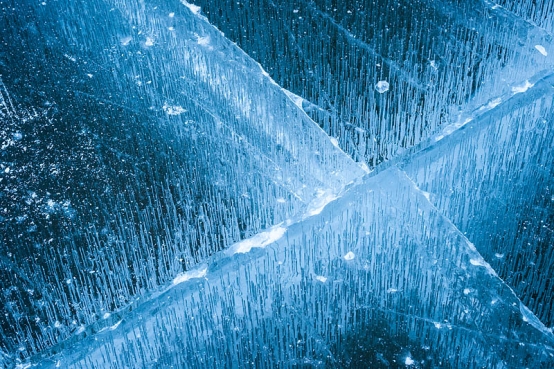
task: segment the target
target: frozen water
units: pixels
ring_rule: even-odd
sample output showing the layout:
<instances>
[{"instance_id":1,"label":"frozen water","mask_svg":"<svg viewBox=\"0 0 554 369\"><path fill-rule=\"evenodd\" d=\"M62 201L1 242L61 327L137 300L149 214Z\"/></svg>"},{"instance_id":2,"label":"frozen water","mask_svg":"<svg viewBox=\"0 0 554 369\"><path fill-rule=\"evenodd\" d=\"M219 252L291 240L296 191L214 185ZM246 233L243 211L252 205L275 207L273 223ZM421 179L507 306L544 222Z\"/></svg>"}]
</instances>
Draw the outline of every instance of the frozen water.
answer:
<instances>
[{"instance_id":1,"label":"frozen water","mask_svg":"<svg viewBox=\"0 0 554 369\"><path fill-rule=\"evenodd\" d=\"M385 362L394 367L408 363L418 367L546 367L554 363L553 336L533 315L525 310L513 292L488 268L470 262L481 257L468 241L421 193L404 173L394 167L364 181L325 208L320 214L288 227L284 236L265 248L213 260L206 273L175 286L125 317L115 330L106 330L41 363L40 367L49 367L60 361L65 368L142 367L240 367L253 366L263 368L300 366L313 367L381 367ZM344 256L356 254L355 259Z\"/></svg>"},{"instance_id":2,"label":"frozen water","mask_svg":"<svg viewBox=\"0 0 554 369\"><path fill-rule=\"evenodd\" d=\"M0 54L1 182L2 233L0 263L1 296L1 349L24 357L36 354L103 318L110 312L131 306L218 251L270 227L323 207L348 184L366 172L333 144L327 135L245 54L193 11L177 1L151 3L140 9L134 2L100 1L78 4L68 1L49 2L44 6L34 1L1 2L1 42L11 51Z\"/></svg>"},{"instance_id":3,"label":"frozen water","mask_svg":"<svg viewBox=\"0 0 554 369\"><path fill-rule=\"evenodd\" d=\"M439 131L446 125L458 121L460 115L471 112L537 74L553 68L552 52L545 55L535 47L539 45L547 52L552 49L552 42L554 2L550 0L504 0L493 2L486 0L332 0L244 0L239 3L208 0L194 0L209 20L263 66L276 82L305 99L305 110L333 137L337 137L341 147L357 161L365 161L372 167L395 156ZM379 81L386 81L392 88L384 94L384 88L375 88Z\"/></svg>"},{"instance_id":4,"label":"frozen water","mask_svg":"<svg viewBox=\"0 0 554 369\"><path fill-rule=\"evenodd\" d=\"M452 136L429 151L412 159L405 167L406 172L425 191L429 192L431 202L447 216L475 245L478 250L498 273L516 292L527 306L549 327L554 326L554 285L550 282L554 276L554 226L554 202L552 198L554 187L554 131L551 126L554 121L554 75L538 81L526 94L518 95L464 127L463 134Z\"/></svg>"},{"instance_id":5,"label":"frozen water","mask_svg":"<svg viewBox=\"0 0 554 369\"><path fill-rule=\"evenodd\" d=\"M0 367L383 367L554 367L552 239L554 204L552 125L553 79L552 3L548 1L424 0L271 1L92 0L85 2L0 0Z\"/></svg>"},{"instance_id":6,"label":"frozen water","mask_svg":"<svg viewBox=\"0 0 554 369\"><path fill-rule=\"evenodd\" d=\"M382 93L380 94L384 93L389 90L390 85L389 84L387 81L379 81L375 86L377 92Z\"/></svg>"},{"instance_id":7,"label":"frozen water","mask_svg":"<svg viewBox=\"0 0 554 369\"><path fill-rule=\"evenodd\" d=\"M551 33L554 31L554 17L552 17L552 13L554 10L554 3L549 0L499 0L495 2L504 7L509 11L521 17L530 23L546 30Z\"/></svg>"}]
</instances>

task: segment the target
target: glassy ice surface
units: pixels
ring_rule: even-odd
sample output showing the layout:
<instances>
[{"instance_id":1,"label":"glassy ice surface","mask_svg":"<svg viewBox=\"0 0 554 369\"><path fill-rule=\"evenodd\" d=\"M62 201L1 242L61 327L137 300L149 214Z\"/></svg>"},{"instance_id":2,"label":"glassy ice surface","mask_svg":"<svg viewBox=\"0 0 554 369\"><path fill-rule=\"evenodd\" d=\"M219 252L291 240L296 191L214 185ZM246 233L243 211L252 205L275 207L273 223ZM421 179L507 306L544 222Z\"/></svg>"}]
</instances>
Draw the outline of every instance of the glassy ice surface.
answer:
<instances>
[{"instance_id":1,"label":"glassy ice surface","mask_svg":"<svg viewBox=\"0 0 554 369\"><path fill-rule=\"evenodd\" d=\"M554 367L552 295L553 150L552 122L553 76L552 12L549 2L429 1L293 1L199 2L149 0L33 1L0 0L0 290L0 367L390 367Z\"/></svg>"},{"instance_id":2,"label":"glassy ice surface","mask_svg":"<svg viewBox=\"0 0 554 369\"><path fill-rule=\"evenodd\" d=\"M416 367L539 367L551 362L553 337L520 302L515 295L496 275L471 244L427 199L401 171L391 168L357 186L310 219L290 226L282 236L272 244L245 254L232 254L190 273L194 279L178 284L94 337L83 341L76 347L50 359L51 366L102 368L117 363L116 367L150 366L174 367L387 367L400 367L410 363Z\"/></svg>"},{"instance_id":3,"label":"glassy ice surface","mask_svg":"<svg viewBox=\"0 0 554 369\"><path fill-rule=\"evenodd\" d=\"M503 0L510 8L499 7L495 2L479 0L271 0L220 1L198 0L194 3L200 6L210 21L261 64L279 84L304 98L303 107L355 160L367 162L370 167L392 158L440 130L444 125L458 121L462 123L473 110L489 103L494 104L497 98L539 73L546 73L553 68L552 28L541 28L516 14L536 14L552 24L552 0ZM386 92L374 87L382 80L391 86Z\"/></svg>"},{"instance_id":4,"label":"glassy ice surface","mask_svg":"<svg viewBox=\"0 0 554 369\"><path fill-rule=\"evenodd\" d=\"M339 193L342 187L364 173L263 72L260 67L200 17L178 2L145 5L142 9L132 2L42 3L3 3L2 41L7 47L2 57L1 113L2 119L2 287L2 347L28 356L82 331L91 324L132 303L215 252L268 227L322 206ZM92 19L102 19L102 26Z\"/></svg>"},{"instance_id":5,"label":"glassy ice surface","mask_svg":"<svg viewBox=\"0 0 554 369\"><path fill-rule=\"evenodd\" d=\"M475 245L481 254L499 274L503 280L515 290L525 304L549 327L554 326L554 286L552 282L554 275L554 164L553 96L554 92L554 77L550 77L537 82L527 94L516 95L506 103L475 122L471 122L457 135L453 135L438 144L436 148L414 158L405 168L408 174L429 197L430 201L458 227Z\"/></svg>"}]
</instances>

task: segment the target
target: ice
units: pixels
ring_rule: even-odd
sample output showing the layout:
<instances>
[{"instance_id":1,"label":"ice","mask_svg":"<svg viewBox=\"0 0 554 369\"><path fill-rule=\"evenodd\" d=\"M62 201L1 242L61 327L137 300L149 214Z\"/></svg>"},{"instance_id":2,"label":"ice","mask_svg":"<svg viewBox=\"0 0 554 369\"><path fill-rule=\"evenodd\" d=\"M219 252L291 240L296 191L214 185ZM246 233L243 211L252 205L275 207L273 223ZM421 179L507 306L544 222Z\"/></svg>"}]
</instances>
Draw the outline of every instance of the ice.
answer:
<instances>
[{"instance_id":1,"label":"ice","mask_svg":"<svg viewBox=\"0 0 554 369\"><path fill-rule=\"evenodd\" d=\"M206 275L207 269L206 267L201 267L203 268L198 268L194 270L191 270L187 272L179 274L173 281L173 284L177 284L185 282L191 279L204 277Z\"/></svg>"},{"instance_id":2,"label":"ice","mask_svg":"<svg viewBox=\"0 0 554 369\"><path fill-rule=\"evenodd\" d=\"M379 81L375 86L376 91L382 94L389 90L389 83L386 81Z\"/></svg>"},{"instance_id":3,"label":"ice","mask_svg":"<svg viewBox=\"0 0 554 369\"><path fill-rule=\"evenodd\" d=\"M495 2L503 6L508 10L521 17L530 23L538 26L546 30L551 33L554 31L554 19L551 14L554 10L554 4L549 0L500 0Z\"/></svg>"},{"instance_id":4,"label":"ice","mask_svg":"<svg viewBox=\"0 0 554 369\"><path fill-rule=\"evenodd\" d=\"M340 146L356 160L365 162L372 168L427 139L458 119L460 115L468 114L542 72L552 70L554 61L551 53L544 54L535 47L539 44L546 52L552 48L554 2L550 0L503 0L494 2L481 0L346 0L340 3L328 0L294 0L288 1L246 0L239 3L204 0L194 0L209 20L263 66L276 82L304 99L307 113L323 127L329 135L338 139ZM381 81L386 81L391 87L386 93Z\"/></svg>"},{"instance_id":5,"label":"ice","mask_svg":"<svg viewBox=\"0 0 554 369\"><path fill-rule=\"evenodd\" d=\"M79 326L88 327L84 335L96 330L93 325L109 314L131 308L184 274L191 271L215 253L281 223L320 209L339 194L345 186L366 173L336 146L322 130L263 71L258 65L198 14L198 8L175 1L150 3L138 8L134 1L96 1L82 5L67 1L50 2L46 8L33 1L1 2L1 42L9 52L0 54L1 179L0 214L2 225L0 276L2 282L0 348L15 360L35 355L79 333Z\"/></svg>"},{"instance_id":6,"label":"ice","mask_svg":"<svg viewBox=\"0 0 554 369\"><path fill-rule=\"evenodd\" d=\"M554 290L550 281L554 276L552 268L554 261L553 236L554 204L551 199L554 186L554 133L552 129L554 94L554 76L550 75L538 81L533 87L513 97L464 127L460 134L454 134L436 145L430 150L412 158L405 164L405 171L423 189L433 194L429 199L444 214L468 237L486 261L507 284L511 286L526 305L549 327L554 326L554 318L552 306Z\"/></svg>"},{"instance_id":7,"label":"ice","mask_svg":"<svg viewBox=\"0 0 554 369\"><path fill-rule=\"evenodd\" d=\"M137 366L218 367L267 367L305 365L312 367L375 367L385 362L430 367L545 367L554 364L553 335L528 311L523 310L515 294L496 276L470 262L480 255L467 244L465 237L416 189L412 181L398 168L390 168L354 187L315 216L289 226L286 236L262 249L214 259L203 277L179 284L125 316L117 329L104 331L40 363L39 367L50 367L59 361L67 368L91 368ZM342 258L350 253L357 255L355 259Z\"/></svg>"},{"instance_id":8,"label":"ice","mask_svg":"<svg viewBox=\"0 0 554 369\"><path fill-rule=\"evenodd\" d=\"M535 85L531 83L527 80L520 86L516 86L512 87L512 91L514 94L526 92L528 89L534 86Z\"/></svg>"},{"instance_id":9,"label":"ice","mask_svg":"<svg viewBox=\"0 0 554 369\"><path fill-rule=\"evenodd\" d=\"M353 260L355 258L355 254L351 251L350 251L344 255L343 258L348 261Z\"/></svg>"},{"instance_id":10,"label":"ice","mask_svg":"<svg viewBox=\"0 0 554 369\"><path fill-rule=\"evenodd\" d=\"M199 13L201 8L200 7L190 3L184 0L182 0L181 3L187 7L193 14L197 14Z\"/></svg>"},{"instance_id":11,"label":"ice","mask_svg":"<svg viewBox=\"0 0 554 369\"><path fill-rule=\"evenodd\" d=\"M535 47L542 55L547 56L548 56L548 53L544 47L545 46L539 45L535 45Z\"/></svg>"},{"instance_id":12,"label":"ice","mask_svg":"<svg viewBox=\"0 0 554 369\"><path fill-rule=\"evenodd\" d=\"M0 367L128 368L132 367L554 367L553 306L554 113L553 5L550 1L424 0L271 1L93 0L87 2L6 0L0 2Z\"/></svg>"}]
</instances>

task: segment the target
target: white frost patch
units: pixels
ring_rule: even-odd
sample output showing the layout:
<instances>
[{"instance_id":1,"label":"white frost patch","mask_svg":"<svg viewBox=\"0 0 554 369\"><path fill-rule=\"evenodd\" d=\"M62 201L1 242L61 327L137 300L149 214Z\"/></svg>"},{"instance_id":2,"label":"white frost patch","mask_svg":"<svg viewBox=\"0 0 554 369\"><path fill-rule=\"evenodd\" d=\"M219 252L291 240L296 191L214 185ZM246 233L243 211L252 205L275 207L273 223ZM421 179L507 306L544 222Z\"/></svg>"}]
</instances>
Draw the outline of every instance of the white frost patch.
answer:
<instances>
[{"instance_id":1,"label":"white frost patch","mask_svg":"<svg viewBox=\"0 0 554 369\"><path fill-rule=\"evenodd\" d=\"M231 254L240 253L245 253L249 252L253 248L262 248L280 239L285 233L287 229L280 225L270 228L267 232L262 232L248 239L239 242L229 249Z\"/></svg>"},{"instance_id":2,"label":"white frost patch","mask_svg":"<svg viewBox=\"0 0 554 369\"><path fill-rule=\"evenodd\" d=\"M438 322L434 322L434 324L435 328L440 329L442 328L442 324Z\"/></svg>"},{"instance_id":3,"label":"white frost patch","mask_svg":"<svg viewBox=\"0 0 554 369\"><path fill-rule=\"evenodd\" d=\"M174 285L182 283L192 279L202 278L206 276L207 272L207 266L204 266L204 267L200 269L196 269L181 273L174 278L173 283Z\"/></svg>"},{"instance_id":4,"label":"white frost patch","mask_svg":"<svg viewBox=\"0 0 554 369\"><path fill-rule=\"evenodd\" d=\"M367 164L364 162L359 162L358 164L365 173L370 173L371 171Z\"/></svg>"},{"instance_id":5,"label":"white frost patch","mask_svg":"<svg viewBox=\"0 0 554 369\"><path fill-rule=\"evenodd\" d=\"M390 86L388 82L383 80L384 81L379 81L375 86L376 91L382 94L389 90Z\"/></svg>"},{"instance_id":6,"label":"white frost patch","mask_svg":"<svg viewBox=\"0 0 554 369\"><path fill-rule=\"evenodd\" d=\"M181 3L187 7L193 14L199 14L199 13L201 9L199 6L189 3L185 0L181 0Z\"/></svg>"},{"instance_id":7,"label":"white frost patch","mask_svg":"<svg viewBox=\"0 0 554 369\"><path fill-rule=\"evenodd\" d=\"M132 37L128 36L129 37L125 37L120 40L120 41L123 46L127 46L132 41Z\"/></svg>"},{"instance_id":8,"label":"white frost patch","mask_svg":"<svg viewBox=\"0 0 554 369\"><path fill-rule=\"evenodd\" d=\"M323 276L316 276L315 279L323 283L325 283L327 280L327 278Z\"/></svg>"},{"instance_id":9,"label":"white frost patch","mask_svg":"<svg viewBox=\"0 0 554 369\"><path fill-rule=\"evenodd\" d=\"M527 79L524 84L520 86L516 86L512 87L512 91L514 94L526 92L528 89L534 86L534 84L531 84Z\"/></svg>"},{"instance_id":10,"label":"white frost patch","mask_svg":"<svg viewBox=\"0 0 554 369\"><path fill-rule=\"evenodd\" d=\"M103 316L103 319L106 319L110 317L111 315L111 314L107 312L107 314L106 312Z\"/></svg>"},{"instance_id":11,"label":"white frost patch","mask_svg":"<svg viewBox=\"0 0 554 369\"><path fill-rule=\"evenodd\" d=\"M211 41L210 36L205 36L203 37L196 35L197 39L197 43L202 46L209 46Z\"/></svg>"},{"instance_id":12,"label":"white frost patch","mask_svg":"<svg viewBox=\"0 0 554 369\"><path fill-rule=\"evenodd\" d=\"M481 266L486 267L487 265L485 261L483 260L474 259L470 259L470 263L475 266Z\"/></svg>"},{"instance_id":13,"label":"white frost patch","mask_svg":"<svg viewBox=\"0 0 554 369\"><path fill-rule=\"evenodd\" d=\"M466 245L473 251L477 252L477 250L474 244L470 242L466 237L465 239Z\"/></svg>"},{"instance_id":14,"label":"white frost patch","mask_svg":"<svg viewBox=\"0 0 554 369\"><path fill-rule=\"evenodd\" d=\"M473 120L473 118L469 117L467 117L463 122L459 121L455 123L450 124L445 127L441 133L441 134L435 137L435 141L439 141L443 139L445 137L451 134L458 129L464 126Z\"/></svg>"},{"instance_id":15,"label":"white frost patch","mask_svg":"<svg viewBox=\"0 0 554 369\"><path fill-rule=\"evenodd\" d=\"M395 293L399 291L395 288L388 288L386 292L390 294L391 293Z\"/></svg>"},{"instance_id":16,"label":"white frost patch","mask_svg":"<svg viewBox=\"0 0 554 369\"><path fill-rule=\"evenodd\" d=\"M321 213L321 212L327 204L336 199L336 196L332 193L326 192L318 189L318 194L316 198L309 204L307 211L307 216L311 216L316 215Z\"/></svg>"},{"instance_id":17,"label":"white frost patch","mask_svg":"<svg viewBox=\"0 0 554 369\"><path fill-rule=\"evenodd\" d=\"M501 98L497 98L491 101L487 104L487 108L491 109L501 104L502 100Z\"/></svg>"},{"instance_id":18,"label":"white frost patch","mask_svg":"<svg viewBox=\"0 0 554 369\"><path fill-rule=\"evenodd\" d=\"M176 13L173 12L169 13L168 17L169 16L171 18L172 18L176 15L174 14Z\"/></svg>"},{"instance_id":19,"label":"white frost patch","mask_svg":"<svg viewBox=\"0 0 554 369\"><path fill-rule=\"evenodd\" d=\"M467 295L471 292L471 290L467 288L463 290L463 292L466 296Z\"/></svg>"},{"instance_id":20,"label":"white frost patch","mask_svg":"<svg viewBox=\"0 0 554 369\"><path fill-rule=\"evenodd\" d=\"M535 45L535 49L539 51L542 55L547 56L548 54L545 48L541 45Z\"/></svg>"},{"instance_id":21,"label":"white frost patch","mask_svg":"<svg viewBox=\"0 0 554 369\"><path fill-rule=\"evenodd\" d=\"M145 46L150 47L154 45L154 41L151 37L147 37L145 42Z\"/></svg>"},{"instance_id":22,"label":"white frost patch","mask_svg":"<svg viewBox=\"0 0 554 369\"><path fill-rule=\"evenodd\" d=\"M182 106L174 105L173 106L166 104L164 104L162 108L168 115L179 115L187 111L187 110L181 107Z\"/></svg>"},{"instance_id":23,"label":"white frost patch","mask_svg":"<svg viewBox=\"0 0 554 369\"><path fill-rule=\"evenodd\" d=\"M285 199L281 197L282 198L278 198L276 201L279 203L286 203L286 200Z\"/></svg>"},{"instance_id":24,"label":"white frost patch","mask_svg":"<svg viewBox=\"0 0 554 369\"><path fill-rule=\"evenodd\" d=\"M350 251L342 257L344 258L344 259L348 261L353 260L355 258L355 254L351 251Z\"/></svg>"},{"instance_id":25,"label":"white frost patch","mask_svg":"<svg viewBox=\"0 0 554 369\"><path fill-rule=\"evenodd\" d=\"M110 330L114 330L121 324L122 320L119 321L110 327Z\"/></svg>"},{"instance_id":26,"label":"white frost patch","mask_svg":"<svg viewBox=\"0 0 554 369\"><path fill-rule=\"evenodd\" d=\"M339 143L337 139L338 138L332 137L330 137L330 140L333 145L338 148L339 148Z\"/></svg>"},{"instance_id":27,"label":"white frost patch","mask_svg":"<svg viewBox=\"0 0 554 369\"><path fill-rule=\"evenodd\" d=\"M496 253L495 252L495 257L500 259L504 257L504 254Z\"/></svg>"},{"instance_id":28,"label":"white frost patch","mask_svg":"<svg viewBox=\"0 0 554 369\"><path fill-rule=\"evenodd\" d=\"M420 190L420 191L427 200L430 201L430 193L422 190Z\"/></svg>"},{"instance_id":29,"label":"white frost patch","mask_svg":"<svg viewBox=\"0 0 554 369\"><path fill-rule=\"evenodd\" d=\"M472 259L474 258L470 259L470 263L475 266L478 266L486 268L490 275L496 275L496 273L489 263L487 263L484 259L480 258ZM471 244L468 240L467 243L472 246L471 247L474 251L475 247L472 243Z\"/></svg>"},{"instance_id":30,"label":"white frost patch","mask_svg":"<svg viewBox=\"0 0 554 369\"><path fill-rule=\"evenodd\" d=\"M405 361L405 365L411 366L412 365L415 363L413 359L412 358L408 356L409 357L406 357Z\"/></svg>"}]
</instances>

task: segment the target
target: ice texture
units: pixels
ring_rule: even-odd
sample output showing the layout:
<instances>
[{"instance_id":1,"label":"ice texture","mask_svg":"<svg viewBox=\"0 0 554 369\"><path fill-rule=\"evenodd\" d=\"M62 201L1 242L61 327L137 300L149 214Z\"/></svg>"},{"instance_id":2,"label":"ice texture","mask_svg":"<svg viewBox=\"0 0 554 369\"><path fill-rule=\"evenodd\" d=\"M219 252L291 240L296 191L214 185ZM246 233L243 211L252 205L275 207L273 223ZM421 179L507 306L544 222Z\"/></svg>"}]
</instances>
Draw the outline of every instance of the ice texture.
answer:
<instances>
[{"instance_id":1,"label":"ice texture","mask_svg":"<svg viewBox=\"0 0 554 369\"><path fill-rule=\"evenodd\" d=\"M554 32L554 17L552 17L554 10L554 3L549 0L495 0L496 6L502 6L507 10L526 20L531 24L542 28L546 30L551 34Z\"/></svg>"},{"instance_id":2,"label":"ice texture","mask_svg":"<svg viewBox=\"0 0 554 369\"><path fill-rule=\"evenodd\" d=\"M259 66L205 20L177 1L138 3L134 1L41 2L15 1L1 2L0 39L8 52L0 54L1 182L1 217L2 227L0 267L2 316L0 348L23 357L36 354L103 319L107 314L135 304L158 287L171 282L177 274L190 269L214 253L274 225L291 220L337 196L343 187L366 172L333 144L327 135L269 78Z\"/></svg>"},{"instance_id":3,"label":"ice texture","mask_svg":"<svg viewBox=\"0 0 554 369\"><path fill-rule=\"evenodd\" d=\"M328 205L320 214L288 227L284 236L265 248L214 260L204 275L175 286L130 314L114 329L108 329L41 363L38 367L91 368L159 367L208 368L256 367L261 368L290 367L399 367L410 361L417 367L462 367L466 368L499 367L547 367L554 363L554 337L531 313L527 313L513 292L498 278L463 234L433 206L405 174L396 168L389 168L348 191L344 196Z\"/></svg>"},{"instance_id":4,"label":"ice texture","mask_svg":"<svg viewBox=\"0 0 554 369\"><path fill-rule=\"evenodd\" d=\"M372 167L395 156L432 135L448 124L465 119L464 115L485 104L535 75L553 68L552 51L547 58L534 47L539 44L548 51L553 49L552 29L537 27L515 14L535 16L552 25L553 4L552 0L503 0L499 2L512 4L511 8L503 8L490 1L475 0L244 0L237 3L233 1L194 0L209 20L263 66L276 82L305 99L304 108L355 160L365 162ZM392 88L385 93L373 87L384 79Z\"/></svg>"},{"instance_id":5,"label":"ice texture","mask_svg":"<svg viewBox=\"0 0 554 369\"><path fill-rule=\"evenodd\" d=\"M554 367L553 306L554 137L552 133L554 82L553 10L550 1L409 0L246 0L241 2L166 0L0 0L0 368L257 367Z\"/></svg>"},{"instance_id":6,"label":"ice texture","mask_svg":"<svg viewBox=\"0 0 554 369\"><path fill-rule=\"evenodd\" d=\"M554 326L554 286L551 281L554 277L554 131L551 126L554 121L554 74L534 84L528 93L516 96L464 127L463 134L453 135L428 151L412 159L403 168L423 191L429 192L431 202L444 214L474 243L476 248L503 280L515 290L525 304L549 327Z\"/></svg>"}]
</instances>

